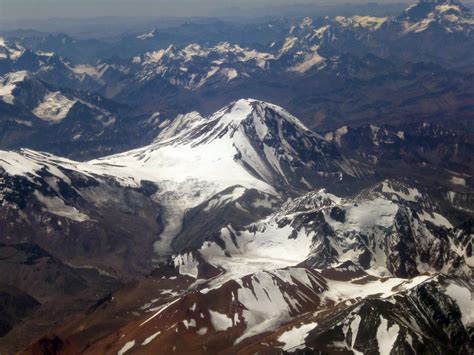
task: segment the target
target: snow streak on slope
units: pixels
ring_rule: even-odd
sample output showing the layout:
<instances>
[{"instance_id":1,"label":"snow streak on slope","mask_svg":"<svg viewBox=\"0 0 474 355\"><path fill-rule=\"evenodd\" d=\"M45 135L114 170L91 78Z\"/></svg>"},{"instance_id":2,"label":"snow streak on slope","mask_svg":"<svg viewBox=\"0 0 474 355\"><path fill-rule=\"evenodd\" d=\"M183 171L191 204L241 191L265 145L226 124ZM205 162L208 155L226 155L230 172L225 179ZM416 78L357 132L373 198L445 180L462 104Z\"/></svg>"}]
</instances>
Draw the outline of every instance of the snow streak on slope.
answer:
<instances>
[{"instance_id":1,"label":"snow streak on slope","mask_svg":"<svg viewBox=\"0 0 474 355\"><path fill-rule=\"evenodd\" d=\"M58 157L48 153L37 152L29 149L21 149L20 152L6 151L0 151L0 167L5 170L8 174L16 176L24 176L31 179L33 177L39 177L38 171L46 167L49 173L65 181L69 182L71 180L58 168L64 168L82 173L88 176L93 176L89 173L87 173L87 164L78 162L64 158Z\"/></svg>"}]
</instances>

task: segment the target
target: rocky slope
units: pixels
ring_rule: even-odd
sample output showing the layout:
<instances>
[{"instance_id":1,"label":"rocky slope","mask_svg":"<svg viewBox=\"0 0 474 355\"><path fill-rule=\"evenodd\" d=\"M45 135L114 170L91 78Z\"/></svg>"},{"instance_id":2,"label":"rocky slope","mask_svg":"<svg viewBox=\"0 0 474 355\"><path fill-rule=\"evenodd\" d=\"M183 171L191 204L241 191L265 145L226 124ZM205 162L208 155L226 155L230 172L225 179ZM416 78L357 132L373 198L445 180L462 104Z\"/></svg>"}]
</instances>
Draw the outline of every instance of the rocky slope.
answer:
<instances>
[{"instance_id":1,"label":"rocky slope","mask_svg":"<svg viewBox=\"0 0 474 355\"><path fill-rule=\"evenodd\" d=\"M2 152L0 163L1 227L2 225L1 243L17 243L21 242L36 243L54 255L61 255L61 258L76 266L96 267L114 275L130 275L146 272L148 260L152 254L150 248L161 229L159 205L149 199L149 192L144 188L129 188L118 185L114 179L109 179L105 176L95 176L77 169L79 164L44 153L25 150L19 153ZM127 225L137 226L131 230Z\"/></svg>"},{"instance_id":2,"label":"rocky slope","mask_svg":"<svg viewBox=\"0 0 474 355\"><path fill-rule=\"evenodd\" d=\"M146 353L157 351L204 354L211 353L287 352L292 353L345 351L349 353L467 353L472 350L472 251L465 241L456 240L457 232L442 215L432 210L428 197L414 188L386 181L351 199L340 199L323 191L315 192L287 203L279 212L259 222L243 228L224 227L219 235L213 235L198 249L184 250L164 263L146 280L119 292L113 298L28 348L25 353L43 351L54 344L59 352L82 352L87 353L110 352ZM112 326L108 317L115 314L119 317ZM88 336L92 328L101 330L100 334ZM143 293L151 287L157 288L155 292Z\"/></svg>"},{"instance_id":3,"label":"rocky slope","mask_svg":"<svg viewBox=\"0 0 474 355\"><path fill-rule=\"evenodd\" d=\"M36 244L22 243L10 244L0 244L0 267L2 271L0 279L1 291L0 321L3 333L0 339L0 347L3 352L9 353L22 346L25 342L40 336L59 323L65 322L73 316L96 303L96 302L121 286L118 280L105 273L86 265L82 267L67 265L41 248Z\"/></svg>"}]
</instances>

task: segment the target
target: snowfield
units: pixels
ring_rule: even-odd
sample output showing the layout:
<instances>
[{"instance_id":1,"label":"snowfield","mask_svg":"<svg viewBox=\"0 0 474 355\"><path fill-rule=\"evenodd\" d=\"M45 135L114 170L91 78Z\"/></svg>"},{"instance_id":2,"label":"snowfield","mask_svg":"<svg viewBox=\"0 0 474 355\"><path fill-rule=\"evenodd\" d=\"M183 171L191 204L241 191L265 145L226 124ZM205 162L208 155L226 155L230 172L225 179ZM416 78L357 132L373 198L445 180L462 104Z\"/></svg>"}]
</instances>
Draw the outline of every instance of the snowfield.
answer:
<instances>
[{"instance_id":1,"label":"snowfield","mask_svg":"<svg viewBox=\"0 0 474 355\"><path fill-rule=\"evenodd\" d=\"M75 100L71 100L63 95L59 92L53 92L55 93L50 93L45 96L42 103L41 103L32 111L36 116L46 121L54 123L58 123L66 117L70 110L76 102Z\"/></svg>"},{"instance_id":2,"label":"snowfield","mask_svg":"<svg viewBox=\"0 0 474 355\"><path fill-rule=\"evenodd\" d=\"M14 99L13 92L19 83L25 80L29 72L23 71L18 72L10 73L0 77L0 97L5 103L10 104L14 104Z\"/></svg>"}]
</instances>

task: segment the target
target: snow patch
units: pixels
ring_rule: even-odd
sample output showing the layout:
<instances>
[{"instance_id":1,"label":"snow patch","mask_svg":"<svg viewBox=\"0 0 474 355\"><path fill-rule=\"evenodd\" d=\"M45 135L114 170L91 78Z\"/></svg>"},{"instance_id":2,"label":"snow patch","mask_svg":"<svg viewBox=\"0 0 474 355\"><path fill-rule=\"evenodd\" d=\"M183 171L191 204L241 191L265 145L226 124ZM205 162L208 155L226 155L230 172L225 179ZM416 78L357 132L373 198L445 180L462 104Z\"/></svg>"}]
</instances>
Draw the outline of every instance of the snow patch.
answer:
<instances>
[{"instance_id":1,"label":"snow patch","mask_svg":"<svg viewBox=\"0 0 474 355\"><path fill-rule=\"evenodd\" d=\"M277 340L284 344L283 349L284 351L288 351L292 352L305 347L305 339L310 331L314 329L317 325L317 323L313 323L305 324L298 327L296 326L280 335Z\"/></svg>"},{"instance_id":2,"label":"snow patch","mask_svg":"<svg viewBox=\"0 0 474 355\"><path fill-rule=\"evenodd\" d=\"M208 329L207 327L203 327L201 328L196 332L197 334L202 336L203 335L207 334Z\"/></svg>"},{"instance_id":3,"label":"snow patch","mask_svg":"<svg viewBox=\"0 0 474 355\"><path fill-rule=\"evenodd\" d=\"M373 281L369 281L363 284L343 281L327 280L328 290L324 292L320 297L337 302L340 302L351 299L362 299L372 295L380 295L380 298L387 298L400 291L409 290L430 279L430 276L418 276L410 280L392 277L384 281L379 279Z\"/></svg>"},{"instance_id":4,"label":"snow patch","mask_svg":"<svg viewBox=\"0 0 474 355\"><path fill-rule=\"evenodd\" d=\"M390 354L391 351L397 339L400 328L399 328L398 324L394 324L388 328L388 321L380 315L380 320L381 322L377 330L376 336L378 344L379 354Z\"/></svg>"},{"instance_id":5,"label":"snow patch","mask_svg":"<svg viewBox=\"0 0 474 355\"><path fill-rule=\"evenodd\" d=\"M382 185L382 192L385 193L395 194L396 195L400 198L406 201L416 202L418 199L422 198L422 195L417 189L413 188L403 188L403 190L396 190L387 182L383 182Z\"/></svg>"},{"instance_id":6,"label":"snow patch","mask_svg":"<svg viewBox=\"0 0 474 355\"><path fill-rule=\"evenodd\" d=\"M144 40L152 38L155 36L155 30L151 30L153 31L147 32L137 36L137 39L142 40Z\"/></svg>"},{"instance_id":7,"label":"snow patch","mask_svg":"<svg viewBox=\"0 0 474 355\"><path fill-rule=\"evenodd\" d=\"M424 221L428 221L432 223L437 226L443 227L448 229L452 229L453 225L443 216L435 212L431 212L423 211L422 212L418 214L420 219Z\"/></svg>"},{"instance_id":8,"label":"snow patch","mask_svg":"<svg viewBox=\"0 0 474 355\"><path fill-rule=\"evenodd\" d=\"M196 327L196 320L194 319L190 319L192 320L187 321L189 320L183 320L183 324L185 325L186 329L189 329L191 327Z\"/></svg>"},{"instance_id":9,"label":"snow patch","mask_svg":"<svg viewBox=\"0 0 474 355\"><path fill-rule=\"evenodd\" d=\"M455 301L459 308L461 312L461 316L462 322L466 328L474 324L474 303L473 294L466 288L461 286L454 283L450 283L447 287L445 292L449 297Z\"/></svg>"},{"instance_id":10,"label":"snow patch","mask_svg":"<svg viewBox=\"0 0 474 355\"><path fill-rule=\"evenodd\" d=\"M119 350L118 355L122 355L126 353L128 351L132 349L135 345L135 340L128 342Z\"/></svg>"},{"instance_id":11,"label":"snow patch","mask_svg":"<svg viewBox=\"0 0 474 355\"><path fill-rule=\"evenodd\" d=\"M6 103L10 104L14 104L14 99L13 92L16 88L18 83L23 82L29 73L26 71L20 71L16 72L13 72L0 77L0 98Z\"/></svg>"},{"instance_id":12,"label":"snow patch","mask_svg":"<svg viewBox=\"0 0 474 355\"><path fill-rule=\"evenodd\" d=\"M191 252L187 252L189 253L181 254L177 255L174 259L174 263L175 267L179 267L179 273L182 275L190 276L197 279L198 277L198 269L199 263Z\"/></svg>"},{"instance_id":13,"label":"snow patch","mask_svg":"<svg viewBox=\"0 0 474 355\"><path fill-rule=\"evenodd\" d=\"M159 331L155 333L145 339L141 345L144 346L152 342L155 338L161 334L161 331Z\"/></svg>"},{"instance_id":14,"label":"snow patch","mask_svg":"<svg viewBox=\"0 0 474 355\"><path fill-rule=\"evenodd\" d=\"M462 186L466 186L466 180L463 178L458 177L454 176L452 176L450 182L453 184Z\"/></svg>"},{"instance_id":15,"label":"snow patch","mask_svg":"<svg viewBox=\"0 0 474 355\"><path fill-rule=\"evenodd\" d=\"M70 110L76 102L76 100L72 100L61 94L58 90L58 92L49 93L44 97L43 102L38 105L33 111L35 115L43 120L55 123L62 121L66 117Z\"/></svg>"},{"instance_id":16,"label":"snow patch","mask_svg":"<svg viewBox=\"0 0 474 355\"><path fill-rule=\"evenodd\" d=\"M210 310L209 309L211 323L216 331L224 331L232 327L233 323L231 318L224 314Z\"/></svg>"},{"instance_id":17,"label":"snow patch","mask_svg":"<svg viewBox=\"0 0 474 355\"><path fill-rule=\"evenodd\" d=\"M90 220L89 216L79 211L74 207L66 205L63 200L57 197L49 197L42 195L40 192L36 191L34 193L37 199L46 207L45 211L56 215L62 217L78 222L84 222Z\"/></svg>"}]
</instances>

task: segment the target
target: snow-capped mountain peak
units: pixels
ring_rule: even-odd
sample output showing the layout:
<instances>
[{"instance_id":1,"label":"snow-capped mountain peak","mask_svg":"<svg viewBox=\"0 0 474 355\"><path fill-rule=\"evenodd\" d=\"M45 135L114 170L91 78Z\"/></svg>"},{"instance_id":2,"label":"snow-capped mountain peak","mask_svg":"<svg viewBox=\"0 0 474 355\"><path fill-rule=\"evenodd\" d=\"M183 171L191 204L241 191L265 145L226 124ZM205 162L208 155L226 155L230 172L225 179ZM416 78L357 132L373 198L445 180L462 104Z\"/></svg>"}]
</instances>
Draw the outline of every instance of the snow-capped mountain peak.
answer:
<instances>
[{"instance_id":1,"label":"snow-capped mountain peak","mask_svg":"<svg viewBox=\"0 0 474 355\"><path fill-rule=\"evenodd\" d=\"M146 53L141 56L134 57L132 61L138 71L135 74L136 79L142 83L150 82L158 76L173 85L191 90L196 90L210 83L221 81L225 83L232 81L238 78L247 77L253 73L265 71L269 66L270 61L275 59L273 55L226 42L222 42L212 47L206 47L193 43L181 48L171 45L166 49Z\"/></svg>"},{"instance_id":2,"label":"snow-capped mountain peak","mask_svg":"<svg viewBox=\"0 0 474 355\"><path fill-rule=\"evenodd\" d=\"M168 126L164 129L158 138L156 142L179 142L180 144L189 143L194 145L211 141L217 139L232 138L232 143L236 144L239 137L234 134L239 130L244 134L256 133L256 139L262 141L270 134L278 134L278 132L270 132L278 127L274 124L287 124L293 126L295 130L309 134L314 135L302 122L280 107L261 101L253 99L241 99L221 109L209 117L203 117L199 114L195 112L180 116Z\"/></svg>"},{"instance_id":3,"label":"snow-capped mountain peak","mask_svg":"<svg viewBox=\"0 0 474 355\"><path fill-rule=\"evenodd\" d=\"M449 33L464 32L469 33L474 23L474 17L471 11L458 0L420 0L418 3L411 6L406 9L398 19L402 21L404 28L404 33L417 33L422 32L433 26L437 26Z\"/></svg>"},{"instance_id":4,"label":"snow-capped mountain peak","mask_svg":"<svg viewBox=\"0 0 474 355\"><path fill-rule=\"evenodd\" d=\"M337 167L342 158L333 145L329 144L323 138L311 131L300 121L281 107L254 99L241 99L225 107L208 117L203 117L195 112L179 117L165 128L155 142L156 147L173 146L187 147L193 149L209 149L218 160L230 160L242 166L255 177L272 185L297 186L303 190L318 185L317 180L322 177L331 177L337 180L341 178L343 171Z\"/></svg>"},{"instance_id":5,"label":"snow-capped mountain peak","mask_svg":"<svg viewBox=\"0 0 474 355\"><path fill-rule=\"evenodd\" d=\"M427 17L434 12L440 13L451 12L469 12L469 9L462 5L461 1L455 0L420 0L415 4L407 8L401 16L407 18L415 20Z\"/></svg>"},{"instance_id":6,"label":"snow-capped mountain peak","mask_svg":"<svg viewBox=\"0 0 474 355\"><path fill-rule=\"evenodd\" d=\"M469 10L461 4L461 2L457 0L421 0L416 3L410 6L402 13L401 17L410 19L414 20L423 18L427 17L431 13L435 11L440 13L445 12L453 11L458 12L468 12Z\"/></svg>"},{"instance_id":7,"label":"snow-capped mountain peak","mask_svg":"<svg viewBox=\"0 0 474 355\"><path fill-rule=\"evenodd\" d=\"M25 51L25 50L22 46L15 44L10 43L7 41L2 37L0 37L0 60L6 60L4 59L14 60L18 59Z\"/></svg>"},{"instance_id":8,"label":"snow-capped mountain peak","mask_svg":"<svg viewBox=\"0 0 474 355\"><path fill-rule=\"evenodd\" d=\"M214 180L243 184L242 177L248 176L275 187L284 186L298 187L304 190L318 185L317 180L330 178L338 181L344 174L340 167L343 159L334 145L311 131L295 117L282 108L262 101L251 99L243 99L232 103L206 118L195 112L180 116L166 126L153 144L140 149L97 161L101 164L112 159L115 165L130 165L129 159L135 159L140 166L160 165L161 175L167 175L165 167L169 161L172 176L176 176L177 165L183 164L183 178L202 178ZM194 167L191 172L188 168L190 164ZM127 158L127 163L121 161ZM236 169L242 173L237 174ZM230 186L226 184L223 188Z\"/></svg>"},{"instance_id":9,"label":"snow-capped mountain peak","mask_svg":"<svg viewBox=\"0 0 474 355\"><path fill-rule=\"evenodd\" d=\"M252 189L275 196L286 195L291 192L306 191L324 185L335 188L342 179L354 179L349 172L362 170L351 168L351 163L343 158L333 143L326 141L308 129L297 119L282 108L265 102L249 99L234 102L206 118L195 112L181 116L164 128L155 142L142 148L89 162L85 169L96 174L114 176L123 183L139 187L143 179L155 183L159 189L157 196L161 201L166 214L170 214L175 222L166 226L160 240L164 242L156 247L160 250L166 249L180 229L181 221L186 211L202 204L215 195L232 187L239 186L245 189Z\"/></svg>"}]
</instances>

